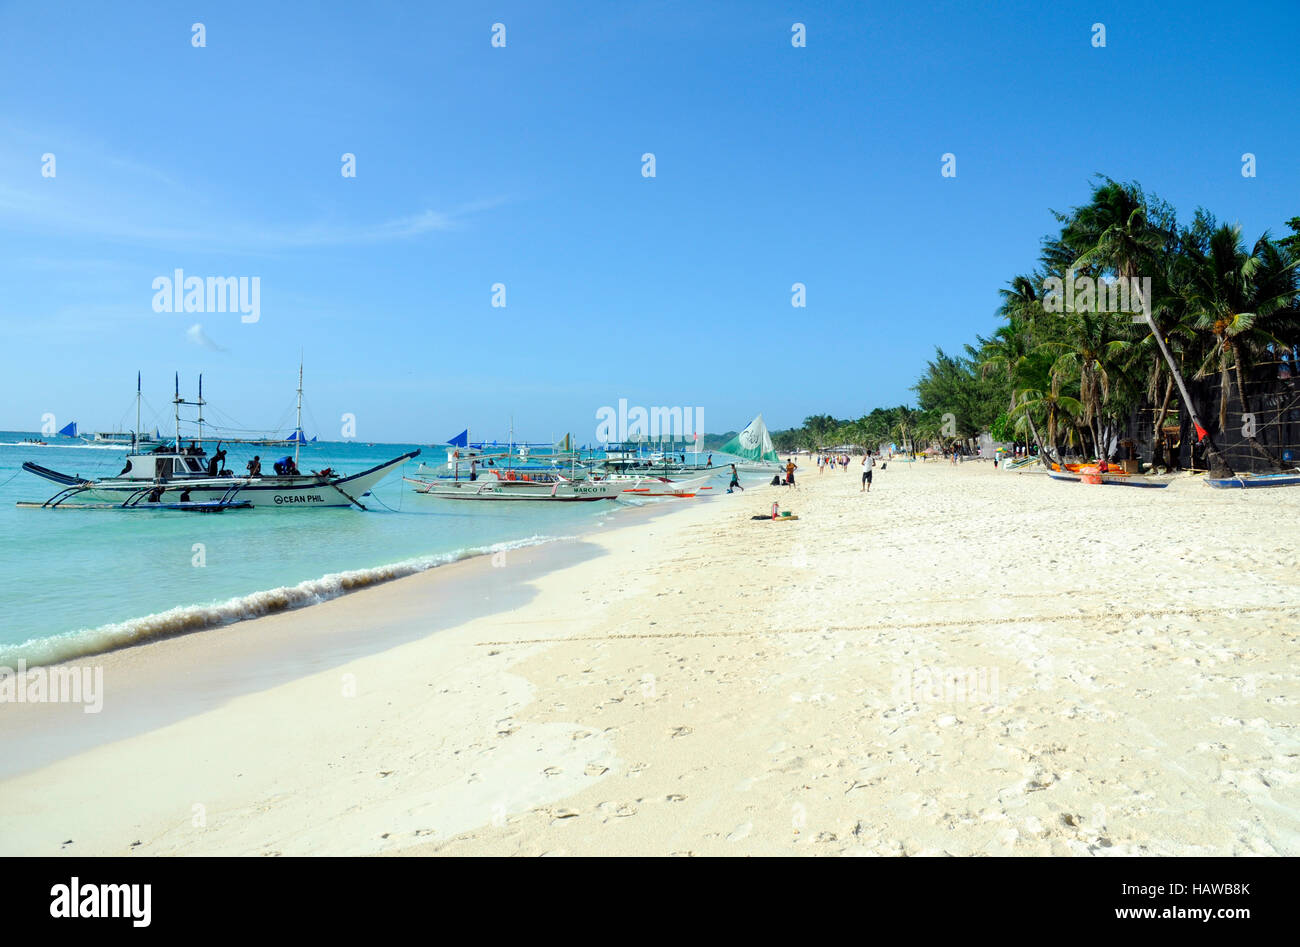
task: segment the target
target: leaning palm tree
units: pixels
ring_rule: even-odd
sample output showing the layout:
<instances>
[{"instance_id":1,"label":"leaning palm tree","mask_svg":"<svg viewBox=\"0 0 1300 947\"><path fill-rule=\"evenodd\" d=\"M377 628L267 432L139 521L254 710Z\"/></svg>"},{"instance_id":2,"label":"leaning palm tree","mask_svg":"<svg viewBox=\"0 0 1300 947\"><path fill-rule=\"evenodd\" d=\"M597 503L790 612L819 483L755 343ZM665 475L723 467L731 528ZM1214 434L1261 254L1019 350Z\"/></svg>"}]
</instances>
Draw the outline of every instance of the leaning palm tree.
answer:
<instances>
[{"instance_id":1,"label":"leaning palm tree","mask_svg":"<svg viewBox=\"0 0 1300 947\"><path fill-rule=\"evenodd\" d=\"M1135 184L1122 185L1107 177L1104 183L1094 189L1091 203L1076 209L1065 230L1064 241L1078 253L1073 266L1099 272L1111 270L1124 279L1136 278L1144 271L1155 272L1160 255L1172 244L1172 234L1149 219L1147 202L1139 186ZM1212 476L1225 477L1232 475L1209 430L1201 421L1181 371L1168 347L1165 336L1155 319L1152 306L1143 310L1144 319L1178 389L1184 405L1200 439L1206 442L1206 453Z\"/></svg>"}]
</instances>

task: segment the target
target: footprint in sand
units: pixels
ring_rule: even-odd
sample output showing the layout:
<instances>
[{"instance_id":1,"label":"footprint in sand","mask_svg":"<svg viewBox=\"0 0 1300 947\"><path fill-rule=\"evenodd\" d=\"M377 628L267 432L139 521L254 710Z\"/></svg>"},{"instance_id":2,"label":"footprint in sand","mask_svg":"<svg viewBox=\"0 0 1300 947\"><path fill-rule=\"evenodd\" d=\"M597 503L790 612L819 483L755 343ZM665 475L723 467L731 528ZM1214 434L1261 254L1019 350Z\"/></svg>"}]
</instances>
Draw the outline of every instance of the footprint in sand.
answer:
<instances>
[{"instance_id":1,"label":"footprint in sand","mask_svg":"<svg viewBox=\"0 0 1300 947\"><path fill-rule=\"evenodd\" d=\"M752 822L747 822L737 826L727 837L727 841L734 842L741 840L749 835L752 830L753 826Z\"/></svg>"}]
</instances>

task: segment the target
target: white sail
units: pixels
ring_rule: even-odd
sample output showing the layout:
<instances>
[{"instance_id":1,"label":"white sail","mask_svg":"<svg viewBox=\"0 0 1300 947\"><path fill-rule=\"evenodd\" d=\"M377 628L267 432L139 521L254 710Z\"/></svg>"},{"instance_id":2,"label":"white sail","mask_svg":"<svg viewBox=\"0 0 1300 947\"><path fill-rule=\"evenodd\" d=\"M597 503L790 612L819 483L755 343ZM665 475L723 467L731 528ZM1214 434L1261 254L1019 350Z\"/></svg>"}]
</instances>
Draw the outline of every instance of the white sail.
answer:
<instances>
[{"instance_id":1,"label":"white sail","mask_svg":"<svg viewBox=\"0 0 1300 947\"><path fill-rule=\"evenodd\" d=\"M754 462L775 462L779 460L769 432L760 413L743 431L721 448L722 452Z\"/></svg>"}]
</instances>

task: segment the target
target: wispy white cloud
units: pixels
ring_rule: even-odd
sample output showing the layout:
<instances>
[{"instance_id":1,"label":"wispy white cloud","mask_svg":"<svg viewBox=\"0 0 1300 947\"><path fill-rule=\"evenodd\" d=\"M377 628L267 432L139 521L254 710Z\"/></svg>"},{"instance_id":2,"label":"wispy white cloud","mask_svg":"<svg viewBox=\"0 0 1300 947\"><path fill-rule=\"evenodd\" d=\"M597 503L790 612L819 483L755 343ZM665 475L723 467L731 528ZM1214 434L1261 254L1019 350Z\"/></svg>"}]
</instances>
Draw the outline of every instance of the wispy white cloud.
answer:
<instances>
[{"instance_id":1,"label":"wispy white cloud","mask_svg":"<svg viewBox=\"0 0 1300 947\"><path fill-rule=\"evenodd\" d=\"M186 332L187 339L192 343L206 349L216 352L224 352L228 350L218 344L205 333L200 323L194 323Z\"/></svg>"},{"instance_id":2,"label":"wispy white cloud","mask_svg":"<svg viewBox=\"0 0 1300 947\"><path fill-rule=\"evenodd\" d=\"M0 186L0 230L108 239L186 249L252 253L269 251L401 241L458 228L467 217L505 203L502 197L469 202L449 210L423 208L371 222L359 221L307 223L255 220L235 215L202 188L177 181L175 176L132 159L113 154L98 143L80 143L75 165L61 155L56 178L42 178L33 148L38 137L24 131L17 136L26 146L0 145ZM104 168L112 168L111 183L97 173Z\"/></svg>"}]
</instances>

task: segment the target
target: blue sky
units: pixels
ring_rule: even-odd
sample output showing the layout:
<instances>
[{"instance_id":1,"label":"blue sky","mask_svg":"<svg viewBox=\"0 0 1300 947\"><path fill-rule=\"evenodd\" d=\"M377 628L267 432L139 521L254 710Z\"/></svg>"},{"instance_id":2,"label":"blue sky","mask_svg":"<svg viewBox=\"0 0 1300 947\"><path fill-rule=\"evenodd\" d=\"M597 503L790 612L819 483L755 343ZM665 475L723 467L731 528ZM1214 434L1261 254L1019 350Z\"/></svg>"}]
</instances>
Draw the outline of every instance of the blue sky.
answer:
<instances>
[{"instance_id":1,"label":"blue sky","mask_svg":"<svg viewBox=\"0 0 1300 947\"><path fill-rule=\"evenodd\" d=\"M146 400L166 412L173 370L190 390L199 371L215 408L253 429L284 421L304 352L311 434L337 439L343 413L355 414L361 440L439 441L470 425L478 435L547 437L567 429L590 440L601 405L701 406L709 432L740 428L760 410L774 429L822 412L848 417L902 402L936 344L951 350L996 327L997 288L1031 266L1056 210L1084 202L1092 174L1138 181L1189 216L1198 204L1244 227L1249 240L1300 212L1300 131L1295 122L1300 4L1106 3L771 3L325 4L222 3L205 12L163 4L0 4L0 312L5 370L0 378L0 428L36 429L44 412L94 429L130 420L135 370L144 371ZM154 313L152 280L180 268L188 275L259 277L262 314L252 325L229 313ZM790 306L792 283L807 285L807 308ZM1258 177L1241 177L1242 153L1257 155ZM807 48L790 46L792 23L806 24ZM939 175L944 152L957 155L957 178ZM1090 45L1094 22L1106 24L1106 49ZM343 153L356 154L356 178L340 175ZM191 46L193 22L205 24L206 48ZM641 176L643 153L656 154L656 177ZM506 284L506 308L490 306L496 282ZM490 45L495 22L506 24L506 47ZM41 177L43 154L55 154L56 177Z\"/></svg>"}]
</instances>

